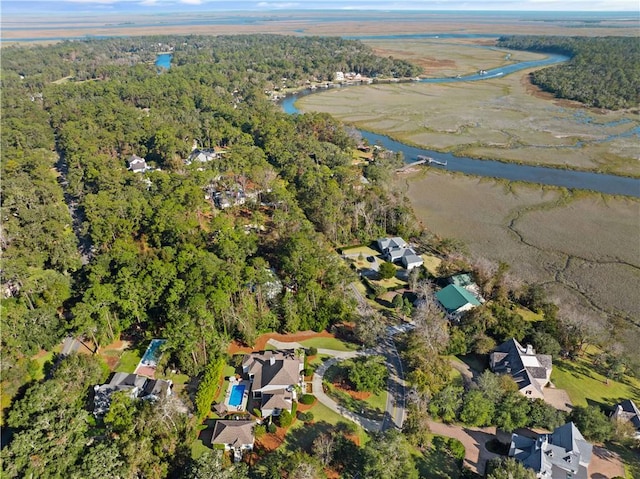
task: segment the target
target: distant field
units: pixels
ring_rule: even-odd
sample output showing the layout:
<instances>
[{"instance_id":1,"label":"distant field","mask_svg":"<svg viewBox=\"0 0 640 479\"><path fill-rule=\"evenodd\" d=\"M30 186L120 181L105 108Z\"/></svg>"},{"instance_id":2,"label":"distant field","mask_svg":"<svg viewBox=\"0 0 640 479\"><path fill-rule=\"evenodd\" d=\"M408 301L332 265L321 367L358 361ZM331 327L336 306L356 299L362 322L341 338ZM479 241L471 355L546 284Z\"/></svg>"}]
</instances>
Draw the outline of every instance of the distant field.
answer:
<instances>
[{"instance_id":1,"label":"distant field","mask_svg":"<svg viewBox=\"0 0 640 479\"><path fill-rule=\"evenodd\" d=\"M563 190L530 185L516 185L431 170L402 181L408 189L408 194L418 217L429 229L442 236L458 238L467 243L472 255L507 262L515 275L526 281L544 283L552 296L564 307L599 315L603 312L620 314L635 321L640 315L640 304L637 293L640 283L640 246L637 239L640 228L640 200L612 197L583 193L576 195Z\"/></svg>"},{"instance_id":2,"label":"distant field","mask_svg":"<svg viewBox=\"0 0 640 479\"><path fill-rule=\"evenodd\" d=\"M466 33L484 33L495 36L499 34L539 34L595 36L614 35L632 36L637 34L637 21L632 17L626 20L604 20L600 22L577 23L572 21L540 21L534 18L526 20L512 16L491 16L468 13L396 12L367 12L365 19L358 11L294 11L287 8L286 12L270 11L214 12L186 11L169 15L161 11L157 13L118 15L105 10L93 15L71 16L60 16L53 25L50 17L34 12L27 16L16 17L6 14L3 18L2 46L12 39L41 39L63 37L77 37L102 35L123 36L186 34L222 35L227 34L272 33L302 35L365 35L425 33L430 34L455 32Z\"/></svg>"},{"instance_id":3,"label":"distant field","mask_svg":"<svg viewBox=\"0 0 640 479\"><path fill-rule=\"evenodd\" d=\"M472 82L427 84L421 83L382 84L331 90L302 98L296 104L300 110L327 112L340 119L364 129L388 135L401 141L466 156L597 171L640 177L637 137L629 133L640 125L636 112L606 112L586 109L574 102L556 100L541 92L528 82L527 70L495 79ZM507 61L506 50L482 49L466 41L449 40L412 42L391 40L370 42L379 52L410 60L423 65L427 77L444 77L467 74L504 65L514 61L531 60L542 56L526 52L513 52Z\"/></svg>"}]
</instances>

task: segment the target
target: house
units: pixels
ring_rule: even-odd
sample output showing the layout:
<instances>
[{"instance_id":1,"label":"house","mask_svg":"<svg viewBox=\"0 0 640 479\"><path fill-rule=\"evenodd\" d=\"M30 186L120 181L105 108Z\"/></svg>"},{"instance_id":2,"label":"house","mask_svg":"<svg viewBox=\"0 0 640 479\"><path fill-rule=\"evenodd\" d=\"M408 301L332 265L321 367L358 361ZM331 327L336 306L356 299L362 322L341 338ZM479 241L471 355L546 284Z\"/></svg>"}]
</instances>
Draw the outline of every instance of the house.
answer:
<instances>
[{"instance_id":1,"label":"house","mask_svg":"<svg viewBox=\"0 0 640 479\"><path fill-rule=\"evenodd\" d=\"M142 173L148 170L149 168L147 164L145 159L140 157L136 155L132 155L128 160L128 165L129 163L128 169L136 173Z\"/></svg>"},{"instance_id":2,"label":"house","mask_svg":"<svg viewBox=\"0 0 640 479\"><path fill-rule=\"evenodd\" d=\"M214 148L212 149L194 149L187 159L186 164L188 165L194 162L205 163L222 158L222 157L226 150L219 148Z\"/></svg>"},{"instance_id":3,"label":"house","mask_svg":"<svg viewBox=\"0 0 640 479\"><path fill-rule=\"evenodd\" d=\"M114 374L109 383L101 385L94 386L94 409L93 413L95 417L102 416L107 413L110 407L111 399L113 393L121 391L129 391L130 398L154 401L170 396L172 392L172 381L168 380L153 379L135 374L118 372Z\"/></svg>"},{"instance_id":4,"label":"house","mask_svg":"<svg viewBox=\"0 0 640 479\"><path fill-rule=\"evenodd\" d=\"M233 451L235 462L241 461L243 452L253 450L255 440L254 431L255 422L252 420L217 420L214 425L213 434L211 440L212 445L220 445L224 446L225 451Z\"/></svg>"},{"instance_id":5,"label":"house","mask_svg":"<svg viewBox=\"0 0 640 479\"><path fill-rule=\"evenodd\" d=\"M292 349L289 350L264 351L248 354L244 357L242 365L243 371L248 377L251 382L251 389L254 400L260 400L262 414L264 418L273 415L277 416L284 410L291 412L293 403L296 398L295 386L304 386L304 378L302 373L304 368L304 357Z\"/></svg>"},{"instance_id":6,"label":"house","mask_svg":"<svg viewBox=\"0 0 640 479\"><path fill-rule=\"evenodd\" d=\"M381 238L377 240L377 246L379 251L384 254L387 250L402 249L408 247L407 243L400 237L394 237L392 238Z\"/></svg>"},{"instance_id":7,"label":"house","mask_svg":"<svg viewBox=\"0 0 640 479\"><path fill-rule=\"evenodd\" d=\"M484 298L482 297L480 288L473 280L471 274L467 273L462 273L451 276L447 280L449 283L463 288L475 296L477 300L481 303L485 302Z\"/></svg>"},{"instance_id":8,"label":"house","mask_svg":"<svg viewBox=\"0 0 640 479\"><path fill-rule=\"evenodd\" d=\"M535 438L531 438L513 433L510 445L509 456L514 458L528 468L534 470L538 478L551 479L588 479L588 468L592 454L592 445L587 442L573 423L568 423L557 428L550 434L542 434Z\"/></svg>"},{"instance_id":9,"label":"house","mask_svg":"<svg viewBox=\"0 0 640 479\"><path fill-rule=\"evenodd\" d=\"M636 405L632 400L628 399L619 403L614 407L614 411L611 415L611 419L624 422L629 422L633 425L635 432L634 438L640 441L640 411Z\"/></svg>"},{"instance_id":10,"label":"house","mask_svg":"<svg viewBox=\"0 0 640 479\"><path fill-rule=\"evenodd\" d=\"M400 261L406 270L410 270L423 264L422 258L411 248L408 245L401 237L394 237L392 238L382 238L377 240L377 247L387 261L394 263Z\"/></svg>"},{"instance_id":11,"label":"house","mask_svg":"<svg viewBox=\"0 0 640 479\"><path fill-rule=\"evenodd\" d=\"M402 256L401 261L404 268L409 271L416 267L422 266L424 262L421 256L417 255L412 249L408 249L406 253Z\"/></svg>"},{"instance_id":12,"label":"house","mask_svg":"<svg viewBox=\"0 0 640 479\"><path fill-rule=\"evenodd\" d=\"M524 347L516 340L512 338L499 346L490 354L490 368L494 373L511 375L518 386L520 392L526 396L532 398L544 398L543 389L550 380L552 368L552 359L551 355L537 354L530 344Z\"/></svg>"},{"instance_id":13,"label":"house","mask_svg":"<svg viewBox=\"0 0 640 479\"><path fill-rule=\"evenodd\" d=\"M457 320L459 319L462 313L480 305L480 301L475 296L465 289L454 284L450 284L435 293L436 298L450 319Z\"/></svg>"}]
</instances>

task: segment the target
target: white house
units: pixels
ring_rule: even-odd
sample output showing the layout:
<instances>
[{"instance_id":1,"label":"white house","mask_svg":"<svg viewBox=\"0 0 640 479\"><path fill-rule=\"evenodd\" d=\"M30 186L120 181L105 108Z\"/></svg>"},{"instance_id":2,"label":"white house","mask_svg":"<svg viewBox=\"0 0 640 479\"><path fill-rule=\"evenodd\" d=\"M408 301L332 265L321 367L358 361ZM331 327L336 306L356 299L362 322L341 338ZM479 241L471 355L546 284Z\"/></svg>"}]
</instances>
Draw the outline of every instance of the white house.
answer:
<instances>
[{"instance_id":1,"label":"white house","mask_svg":"<svg viewBox=\"0 0 640 479\"><path fill-rule=\"evenodd\" d=\"M147 164L145 159L140 157L136 155L132 155L128 160L128 169L136 173L142 173L148 170L149 168Z\"/></svg>"}]
</instances>

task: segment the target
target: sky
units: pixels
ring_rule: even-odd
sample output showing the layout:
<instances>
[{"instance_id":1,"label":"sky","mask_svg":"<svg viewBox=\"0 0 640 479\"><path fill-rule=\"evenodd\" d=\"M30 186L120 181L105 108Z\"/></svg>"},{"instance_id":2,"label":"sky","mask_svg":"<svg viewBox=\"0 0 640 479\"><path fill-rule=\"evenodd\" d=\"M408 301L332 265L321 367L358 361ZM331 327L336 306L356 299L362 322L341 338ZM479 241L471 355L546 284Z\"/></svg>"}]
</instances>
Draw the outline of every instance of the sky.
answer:
<instances>
[{"instance_id":1,"label":"sky","mask_svg":"<svg viewBox=\"0 0 640 479\"><path fill-rule=\"evenodd\" d=\"M7 13L18 11L33 13L57 12L62 13L96 13L100 11L111 13L155 13L189 11L232 11L237 10L258 11L316 9L375 10L468 10L472 11L483 10L516 11L629 11L638 14L640 9L638 0L457 0L234 0L54 0L2 0L2 12Z\"/></svg>"}]
</instances>

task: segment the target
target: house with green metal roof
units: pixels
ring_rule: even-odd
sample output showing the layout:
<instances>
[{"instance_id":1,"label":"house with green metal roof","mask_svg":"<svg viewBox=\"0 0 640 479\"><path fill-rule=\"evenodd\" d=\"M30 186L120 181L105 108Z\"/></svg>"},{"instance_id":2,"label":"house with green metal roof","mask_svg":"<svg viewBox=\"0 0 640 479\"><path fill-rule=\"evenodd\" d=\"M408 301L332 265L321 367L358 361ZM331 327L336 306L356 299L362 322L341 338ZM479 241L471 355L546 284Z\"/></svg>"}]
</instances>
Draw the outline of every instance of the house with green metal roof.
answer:
<instances>
[{"instance_id":1,"label":"house with green metal roof","mask_svg":"<svg viewBox=\"0 0 640 479\"><path fill-rule=\"evenodd\" d=\"M462 313L480 305L480 301L470 292L463 288L454 284L450 284L436 293L435 295L438 301L451 319L458 319Z\"/></svg>"}]
</instances>

